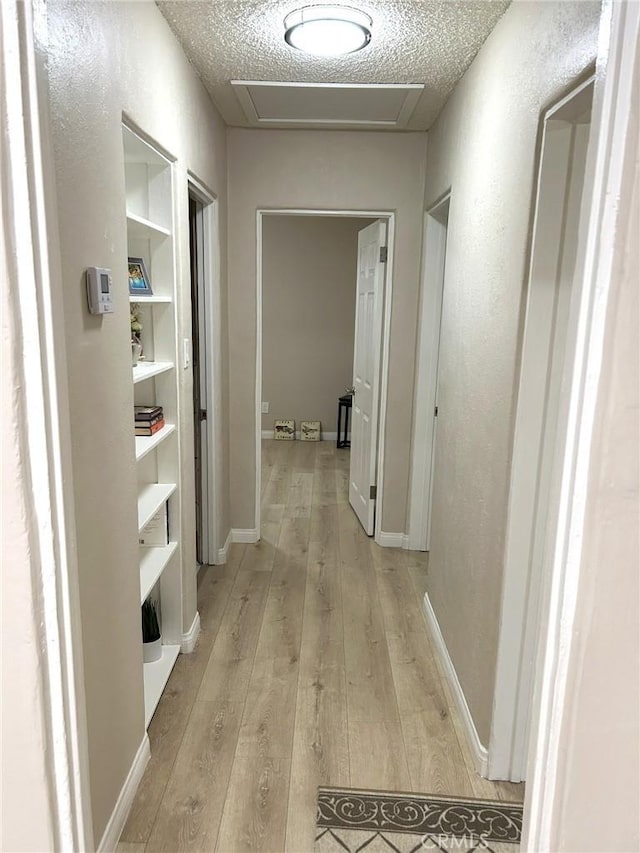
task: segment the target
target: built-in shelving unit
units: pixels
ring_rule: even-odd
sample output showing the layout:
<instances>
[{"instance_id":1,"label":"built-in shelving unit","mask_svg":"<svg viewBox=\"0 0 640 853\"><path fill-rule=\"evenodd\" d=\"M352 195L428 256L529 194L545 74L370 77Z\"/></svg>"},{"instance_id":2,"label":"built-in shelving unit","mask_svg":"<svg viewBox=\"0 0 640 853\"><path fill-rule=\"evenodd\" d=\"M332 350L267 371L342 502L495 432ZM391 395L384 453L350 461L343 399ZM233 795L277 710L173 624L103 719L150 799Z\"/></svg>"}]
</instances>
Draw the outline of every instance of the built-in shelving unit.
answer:
<instances>
[{"instance_id":1,"label":"built-in shelving unit","mask_svg":"<svg viewBox=\"0 0 640 853\"><path fill-rule=\"evenodd\" d=\"M162 657L156 662L144 664L144 674L145 726L148 727L152 717L180 651L180 646L163 643L162 652Z\"/></svg>"},{"instance_id":2,"label":"built-in shelving unit","mask_svg":"<svg viewBox=\"0 0 640 853\"><path fill-rule=\"evenodd\" d=\"M177 368L178 356L176 306L177 302L175 257L173 165L154 145L123 125L126 197L126 216L129 257L143 258L153 291L152 295L129 295L129 303L135 307L142 324L143 358L131 369L135 404L142 406L162 406L165 425L152 436L134 436L138 486L137 512L138 532L145 541L153 541L151 536L142 537L142 532L165 506L168 525L166 542L153 546L139 545L140 605L150 596L157 602L161 620L162 640L162 656L158 661L144 664L141 675L144 684L145 724L149 724L180 650L182 639L182 581L179 490L180 478L178 382ZM131 430L134 434L134 412L131 412Z\"/></svg>"},{"instance_id":3,"label":"built-in shelving unit","mask_svg":"<svg viewBox=\"0 0 640 853\"><path fill-rule=\"evenodd\" d=\"M136 384L152 378L165 372L174 370L175 364L171 362L154 361L150 362L139 362L136 366L132 367L133 375L133 383Z\"/></svg>"},{"instance_id":4,"label":"built-in shelving unit","mask_svg":"<svg viewBox=\"0 0 640 853\"><path fill-rule=\"evenodd\" d=\"M175 430L175 424L165 424L164 427L152 436L135 436L136 460L139 462L146 455L157 448L160 443L171 435Z\"/></svg>"}]
</instances>

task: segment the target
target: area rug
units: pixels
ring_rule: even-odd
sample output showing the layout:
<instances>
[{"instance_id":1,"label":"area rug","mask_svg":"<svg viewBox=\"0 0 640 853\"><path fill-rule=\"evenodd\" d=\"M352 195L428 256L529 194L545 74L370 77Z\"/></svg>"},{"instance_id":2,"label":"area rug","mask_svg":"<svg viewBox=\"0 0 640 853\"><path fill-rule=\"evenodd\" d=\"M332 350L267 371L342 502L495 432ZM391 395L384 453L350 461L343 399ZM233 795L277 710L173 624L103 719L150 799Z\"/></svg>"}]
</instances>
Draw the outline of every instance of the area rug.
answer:
<instances>
[{"instance_id":1,"label":"area rug","mask_svg":"<svg viewBox=\"0 0 640 853\"><path fill-rule=\"evenodd\" d=\"M399 794L382 792L331 788L319 788L318 796L315 853L418 853L425 851L489 851L491 853L516 853L519 849L522 825L522 805L500 801L455 798L416 794Z\"/></svg>"}]
</instances>

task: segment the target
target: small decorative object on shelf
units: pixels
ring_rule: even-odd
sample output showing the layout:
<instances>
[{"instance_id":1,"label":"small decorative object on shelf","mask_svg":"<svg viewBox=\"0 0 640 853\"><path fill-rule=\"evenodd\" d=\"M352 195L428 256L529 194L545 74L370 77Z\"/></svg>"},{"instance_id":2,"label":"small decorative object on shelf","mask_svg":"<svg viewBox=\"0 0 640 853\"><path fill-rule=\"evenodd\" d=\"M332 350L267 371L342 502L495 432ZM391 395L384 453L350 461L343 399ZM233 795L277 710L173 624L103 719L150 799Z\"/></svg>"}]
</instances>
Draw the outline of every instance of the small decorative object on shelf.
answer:
<instances>
[{"instance_id":1,"label":"small decorative object on shelf","mask_svg":"<svg viewBox=\"0 0 640 853\"><path fill-rule=\"evenodd\" d=\"M135 436L152 436L165 426L165 421L162 406L134 406L134 414Z\"/></svg>"},{"instance_id":2,"label":"small decorative object on shelf","mask_svg":"<svg viewBox=\"0 0 640 853\"><path fill-rule=\"evenodd\" d=\"M143 547L163 547L169 544L168 507L166 501L151 519L139 535L139 545Z\"/></svg>"},{"instance_id":3,"label":"small decorative object on shelf","mask_svg":"<svg viewBox=\"0 0 640 853\"><path fill-rule=\"evenodd\" d=\"M300 438L304 441L320 441L321 421L301 421Z\"/></svg>"},{"instance_id":4,"label":"small decorative object on shelf","mask_svg":"<svg viewBox=\"0 0 640 853\"><path fill-rule=\"evenodd\" d=\"M128 268L129 290L130 294L136 296L151 296L153 292L147 270L143 258L139 257L128 257Z\"/></svg>"},{"instance_id":5,"label":"small decorative object on shelf","mask_svg":"<svg viewBox=\"0 0 640 853\"><path fill-rule=\"evenodd\" d=\"M156 602L150 599L146 599L143 604L141 609L143 648L143 659L144 663L151 663L160 659L162 655L162 642Z\"/></svg>"},{"instance_id":6,"label":"small decorative object on shelf","mask_svg":"<svg viewBox=\"0 0 640 853\"><path fill-rule=\"evenodd\" d=\"M295 440L295 420L274 420L274 439L279 440Z\"/></svg>"},{"instance_id":7,"label":"small decorative object on shelf","mask_svg":"<svg viewBox=\"0 0 640 853\"><path fill-rule=\"evenodd\" d=\"M142 323L140 318L139 307L135 302L130 307L131 344L132 348L132 365L136 366L142 355L143 350L141 337L143 329Z\"/></svg>"}]
</instances>

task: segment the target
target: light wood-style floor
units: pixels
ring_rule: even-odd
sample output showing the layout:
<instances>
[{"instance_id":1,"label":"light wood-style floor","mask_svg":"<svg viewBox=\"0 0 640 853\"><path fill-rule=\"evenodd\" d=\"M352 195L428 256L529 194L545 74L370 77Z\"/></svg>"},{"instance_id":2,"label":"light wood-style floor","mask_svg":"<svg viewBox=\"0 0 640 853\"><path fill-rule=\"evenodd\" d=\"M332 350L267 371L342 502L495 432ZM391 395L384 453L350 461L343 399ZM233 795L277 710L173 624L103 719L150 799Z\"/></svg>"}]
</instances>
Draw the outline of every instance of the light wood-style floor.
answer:
<instances>
[{"instance_id":1,"label":"light wood-style floor","mask_svg":"<svg viewBox=\"0 0 640 853\"><path fill-rule=\"evenodd\" d=\"M488 782L475 774L464 735L429 641L421 610L428 556L379 547L366 537L347 501L349 453L328 442L263 442L262 541L256 545L233 545L227 566L202 568L199 580L199 607L203 630L195 653L180 656L149 728L152 756L118 847L121 852L170 851L305 853L312 852L317 788L320 784L521 800L524 786Z\"/></svg>"}]
</instances>

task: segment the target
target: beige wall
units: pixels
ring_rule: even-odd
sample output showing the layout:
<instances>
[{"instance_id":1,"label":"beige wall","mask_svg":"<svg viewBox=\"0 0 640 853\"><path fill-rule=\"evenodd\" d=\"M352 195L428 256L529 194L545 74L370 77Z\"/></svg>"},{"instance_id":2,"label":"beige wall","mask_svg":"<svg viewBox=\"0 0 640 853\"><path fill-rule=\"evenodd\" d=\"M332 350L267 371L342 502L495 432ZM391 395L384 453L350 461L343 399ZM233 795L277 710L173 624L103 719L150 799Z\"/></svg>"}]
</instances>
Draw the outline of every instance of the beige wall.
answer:
<instances>
[{"instance_id":1,"label":"beige wall","mask_svg":"<svg viewBox=\"0 0 640 853\"><path fill-rule=\"evenodd\" d=\"M451 187L451 198L439 368L439 411L435 463L428 591L481 740L488 746L497 653L509 468L528 241L535 171L537 134L542 109L564 92L595 58L600 4L588 2L516 2L511 5L456 88L429 134L429 152L425 199L428 208Z\"/></svg>"},{"instance_id":2,"label":"beige wall","mask_svg":"<svg viewBox=\"0 0 640 853\"><path fill-rule=\"evenodd\" d=\"M73 452L74 484L93 814L96 842L100 839L144 733L138 568L136 540L136 470L129 418L133 401L130 360L128 294L125 287L127 250L121 121L123 112L177 158L175 174L178 197L178 254L182 301L178 307L182 337L190 337L187 168L220 196L221 242L225 246L225 132L221 120L154 2L48 3L51 107L57 182ZM196 608L191 372L181 371L183 482L184 622L188 628ZM89 264L112 268L115 282L115 314L101 319L87 314L83 272Z\"/></svg>"},{"instance_id":3,"label":"beige wall","mask_svg":"<svg viewBox=\"0 0 640 853\"><path fill-rule=\"evenodd\" d=\"M640 53L636 50L634 113L628 139L615 250L587 496L583 550L562 731L560 737L560 763L556 790L560 792L552 822L551 848L555 851L599 853L603 850L631 853L640 849L640 762L640 652L639 517L640 376L638 345L639 312L638 299L640 211L640 193L638 165L640 86L638 60Z\"/></svg>"},{"instance_id":4,"label":"beige wall","mask_svg":"<svg viewBox=\"0 0 640 853\"><path fill-rule=\"evenodd\" d=\"M382 524L385 531L396 532L405 530L415 343L426 146L426 134L392 134L364 132L228 130L229 173L229 312L231 456L231 516L233 528L253 528L255 523L255 440L256 436L255 385L256 343L256 210L260 208L292 208L372 210L396 211L396 228L387 423L384 506Z\"/></svg>"},{"instance_id":5,"label":"beige wall","mask_svg":"<svg viewBox=\"0 0 640 853\"><path fill-rule=\"evenodd\" d=\"M336 432L337 399L352 382L358 232L373 220L368 219L294 216L266 216L263 220L263 299L262 400L270 402L270 413L262 416L262 430L272 430L274 419L294 418L298 431L302 420L320 420L323 432Z\"/></svg>"}]
</instances>

